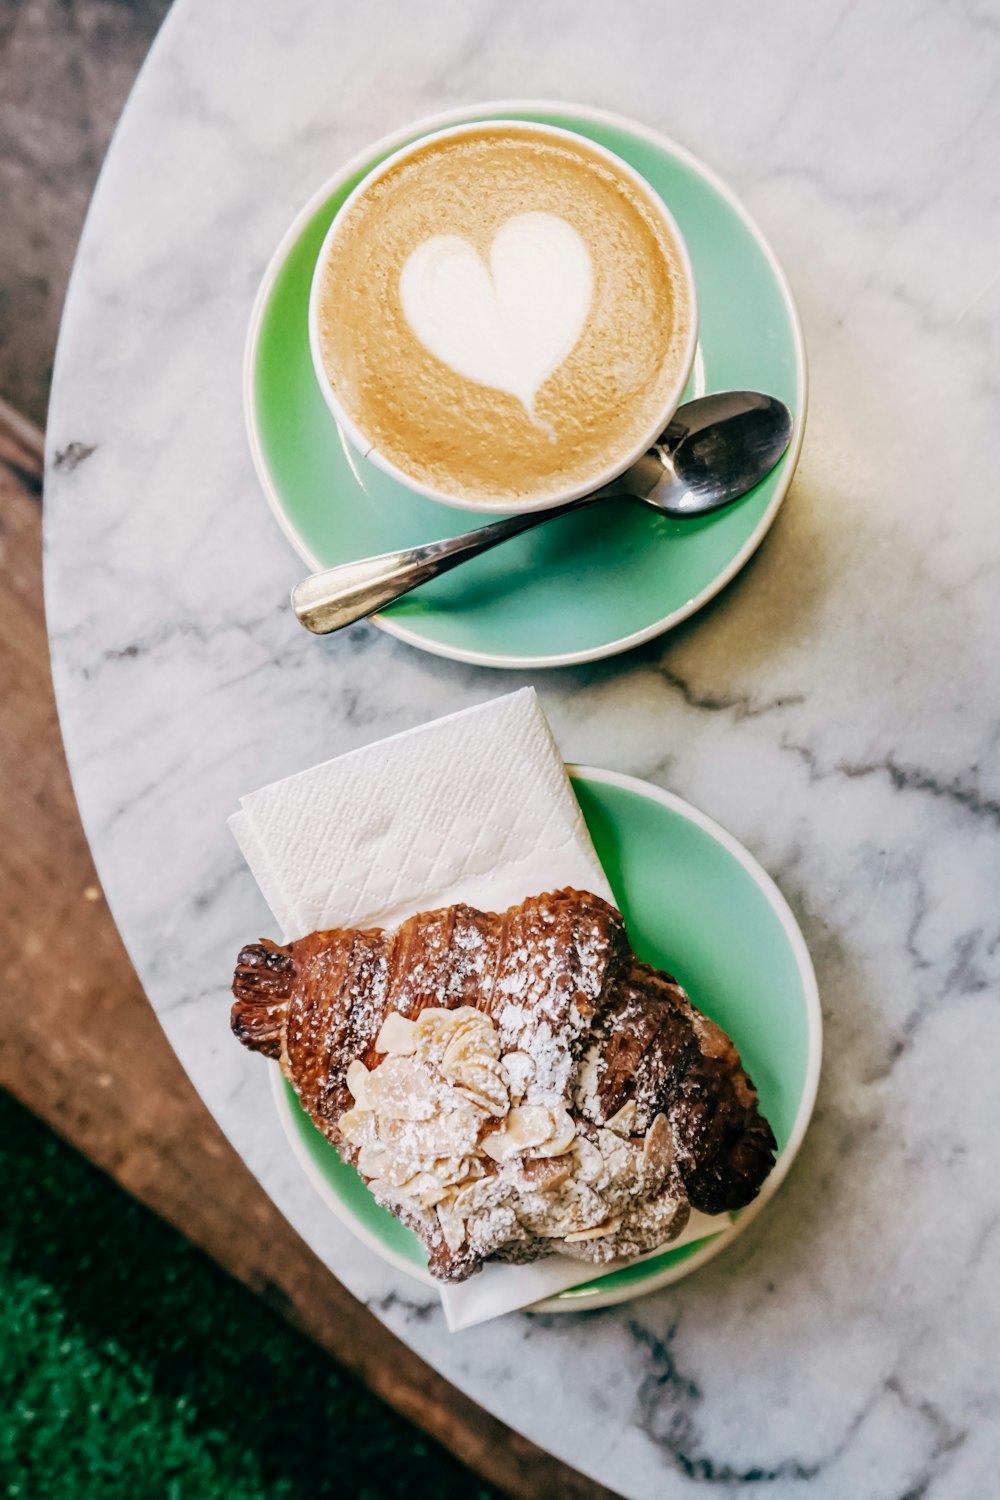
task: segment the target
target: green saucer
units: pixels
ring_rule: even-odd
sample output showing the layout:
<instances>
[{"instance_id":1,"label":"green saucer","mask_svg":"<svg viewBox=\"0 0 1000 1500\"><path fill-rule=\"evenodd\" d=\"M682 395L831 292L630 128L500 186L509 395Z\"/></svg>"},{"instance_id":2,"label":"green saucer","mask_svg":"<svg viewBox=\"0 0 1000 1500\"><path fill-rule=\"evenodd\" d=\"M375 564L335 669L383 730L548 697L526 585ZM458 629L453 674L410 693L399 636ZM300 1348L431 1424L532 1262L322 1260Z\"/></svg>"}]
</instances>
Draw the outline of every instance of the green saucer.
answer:
<instances>
[{"instance_id":1,"label":"green saucer","mask_svg":"<svg viewBox=\"0 0 1000 1500\"><path fill-rule=\"evenodd\" d=\"M558 521L510 542L411 594L374 618L381 627L421 649L463 661L503 667L556 666L606 657L651 638L693 613L729 581L761 542L790 483L800 448L805 414L806 368L800 325L788 286L772 251L747 213L719 179L683 149L637 123L585 107L517 101L458 111L428 119L372 147L326 183L293 224L270 264L254 306L246 354L244 396L251 450L262 486L283 529L310 570L455 534L484 523L483 515L442 506L411 493L356 453L340 432L315 382L308 341L307 308L314 263L333 214L362 176L393 150L428 131L466 120L516 117L562 126L601 143L635 167L663 197L685 236L697 279L701 338L687 397L727 388L756 389L782 398L796 417L792 441L783 461L748 497L722 513L694 521L673 521L639 507L605 505Z\"/></svg>"},{"instance_id":2,"label":"green saucer","mask_svg":"<svg viewBox=\"0 0 1000 1500\"><path fill-rule=\"evenodd\" d=\"M812 1112L820 1065L822 1023L814 973L804 941L784 898L754 859L725 831L677 797L633 778L588 768L571 768L574 790L638 956L677 975L699 1006L734 1039L778 1141L778 1161L756 1201L711 1239L657 1254L560 1294L539 1306L558 1311L605 1306L637 1296L684 1276L723 1249L773 1196L796 1154ZM383 1259L432 1286L421 1242L371 1197L362 1180L315 1128L275 1066L273 1076L279 1112L295 1152L318 1191L338 1217Z\"/></svg>"}]
</instances>

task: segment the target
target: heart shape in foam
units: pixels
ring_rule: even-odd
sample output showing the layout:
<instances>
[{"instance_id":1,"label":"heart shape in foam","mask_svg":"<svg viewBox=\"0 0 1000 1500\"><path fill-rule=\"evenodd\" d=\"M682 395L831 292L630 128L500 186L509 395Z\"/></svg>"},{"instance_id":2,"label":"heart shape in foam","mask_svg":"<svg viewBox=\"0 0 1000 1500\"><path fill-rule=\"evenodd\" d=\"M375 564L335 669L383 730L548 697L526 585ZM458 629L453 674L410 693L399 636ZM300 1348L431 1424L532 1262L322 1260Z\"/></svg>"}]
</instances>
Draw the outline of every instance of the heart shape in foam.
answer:
<instances>
[{"instance_id":1,"label":"heart shape in foam","mask_svg":"<svg viewBox=\"0 0 1000 1500\"><path fill-rule=\"evenodd\" d=\"M408 257L400 276L400 295L404 313L415 335L436 358L467 380L516 396L534 421L534 401L543 383L562 363L577 343L589 311L594 287L591 256L579 232L560 217L540 210L511 216L498 230L490 247L488 267L471 242L457 235L432 236Z\"/></svg>"}]
</instances>

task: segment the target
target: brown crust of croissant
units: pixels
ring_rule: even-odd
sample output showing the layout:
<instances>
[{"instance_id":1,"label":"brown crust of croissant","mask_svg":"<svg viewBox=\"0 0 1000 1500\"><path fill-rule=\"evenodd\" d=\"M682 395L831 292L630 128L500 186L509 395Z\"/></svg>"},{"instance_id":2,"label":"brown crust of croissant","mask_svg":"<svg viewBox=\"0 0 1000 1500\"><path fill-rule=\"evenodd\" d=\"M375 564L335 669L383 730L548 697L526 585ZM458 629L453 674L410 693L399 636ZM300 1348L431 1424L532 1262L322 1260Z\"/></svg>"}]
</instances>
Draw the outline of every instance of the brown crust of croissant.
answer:
<instances>
[{"instance_id":1,"label":"brown crust of croissant","mask_svg":"<svg viewBox=\"0 0 1000 1500\"><path fill-rule=\"evenodd\" d=\"M676 1234L687 1216L687 1203L710 1214L743 1207L755 1197L773 1164L775 1141L732 1040L693 1006L675 979L640 962L631 949L620 913L597 896L571 889L532 898L498 915L459 905L414 916L395 933L379 929L321 931L283 947L264 941L241 950L233 982L232 1031L245 1046L280 1060L307 1113L349 1162L358 1156L336 1129L340 1118L354 1104L345 1077L353 1058L377 1068L376 1037L390 1011L413 1019L424 1007L472 1006L487 1013L506 1037L505 1045L539 1053L567 1076L567 1091L582 1127L601 1126L631 1099L636 1107L636 1133L646 1132L658 1114L666 1116L672 1139L672 1166L662 1191L676 1210L669 1233ZM441 1246L418 1216L408 1220L429 1246L432 1270L446 1279L460 1279L479 1266ZM555 1248L552 1241L507 1246L501 1258L532 1259ZM614 1253L636 1253L626 1233ZM597 1055L585 1087L584 1060Z\"/></svg>"}]
</instances>

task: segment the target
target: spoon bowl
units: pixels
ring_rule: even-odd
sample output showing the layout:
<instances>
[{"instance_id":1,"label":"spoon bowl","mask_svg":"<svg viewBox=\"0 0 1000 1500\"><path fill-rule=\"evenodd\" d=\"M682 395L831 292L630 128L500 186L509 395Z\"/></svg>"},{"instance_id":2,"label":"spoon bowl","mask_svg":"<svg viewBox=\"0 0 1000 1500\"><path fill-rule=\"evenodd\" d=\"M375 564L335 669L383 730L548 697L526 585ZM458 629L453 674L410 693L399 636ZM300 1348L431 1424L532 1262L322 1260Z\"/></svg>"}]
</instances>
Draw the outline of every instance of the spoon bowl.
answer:
<instances>
[{"instance_id":1,"label":"spoon bowl","mask_svg":"<svg viewBox=\"0 0 1000 1500\"><path fill-rule=\"evenodd\" d=\"M722 392L693 400L681 406L655 446L614 483L615 492L638 498L659 511L675 517L690 517L708 514L745 496L775 465L788 447L792 430L791 414L783 402L764 394L748 392ZM648 476L653 481L650 490L642 492Z\"/></svg>"}]
</instances>

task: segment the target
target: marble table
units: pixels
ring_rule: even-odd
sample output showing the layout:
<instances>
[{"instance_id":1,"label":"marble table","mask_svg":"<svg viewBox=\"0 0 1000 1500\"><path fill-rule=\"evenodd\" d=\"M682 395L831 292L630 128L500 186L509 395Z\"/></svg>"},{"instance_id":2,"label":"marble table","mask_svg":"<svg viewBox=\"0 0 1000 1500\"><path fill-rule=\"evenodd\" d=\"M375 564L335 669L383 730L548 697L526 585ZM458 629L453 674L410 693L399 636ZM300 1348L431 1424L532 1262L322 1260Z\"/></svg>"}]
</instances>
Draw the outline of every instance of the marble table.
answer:
<instances>
[{"instance_id":1,"label":"marble table","mask_svg":"<svg viewBox=\"0 0 1000 1500\"><path fill-rule=\"evenodd\" d=\"M998 475L1000 32L990 4L685 6L658 1L524 0L324 5L312 0L179 0L122 119L83 237L62 331L49 432L46 595L61 719L82 813L114 914L161 1021L213 1114L289 1219L350 1288L429 1361L504 1420L629 1497L683 1497L704 1487L816 1500L978 1500L996 1491L1000 1441L1000 1104L996 1060L1000 1037L1000 711ZM372 1260L314 1196L279 1130L264 1068L228 1038L226 980L238 944L270 919L224 823L240 794L286 772L528 681L425 656L367 626L320 644L299 632L284 601L300 569L259 494L243 434L239 372L246 318L260 274L288 219L338 162L406 119L467 101L515 94L574 99L629 113L685 142L734 184L773 241L800 302L811 359L812 412L798 479L761 553L712 606L675 633L618 661L534 677L566 757L642 775L677 791L734 831L775 875L798 915L815 958L827 1023L826 1059L815 1120L794 1172L772 1206L723 1257L679 1285L631 1305L586 1316L515 1317L449 1337L431 1294Z\"/></svg>"}]
</instances>

